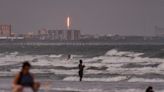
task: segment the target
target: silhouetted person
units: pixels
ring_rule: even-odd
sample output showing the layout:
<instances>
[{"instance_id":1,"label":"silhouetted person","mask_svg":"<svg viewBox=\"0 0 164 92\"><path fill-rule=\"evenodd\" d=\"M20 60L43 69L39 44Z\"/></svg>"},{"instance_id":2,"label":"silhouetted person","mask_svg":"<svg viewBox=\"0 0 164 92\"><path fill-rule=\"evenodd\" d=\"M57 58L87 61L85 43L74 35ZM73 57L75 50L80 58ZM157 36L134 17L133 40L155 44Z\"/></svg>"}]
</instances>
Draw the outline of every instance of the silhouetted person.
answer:
<instances>
[{"instance_id":1,"label":"silhouetted person","mask_svg":"<svg viewBox=\"0 0 164 92\"><path fill-rule=\"evenodd\" d=\"M153 89L153 87L149 86L146 90L145 92L154 92Z\"/></svg>"},{"instance_id":2,"label":"silhouetted person","mask_svg":"<svg viewBox=\"0 0 164 92\"><path fill-rule=\"evenodd\" d=\"M13 82L13 92L23 92L23 89L27 87L28 88L30 88L34 91L32 92L37 92L40 86L40 83L34 81L34 77L33 76L30 72L30 70L31 66L29 62L24 62L21 70L16 76Z\"/></svg>"},{"instance_id":3,"label":"silhouetted person","mask_svg":"<svg viewBox=\"0 0 164 92\"><path fill-rule=\"evenodd\" d=\"M70 60L71 58L71 54L69 54L67 60Z\"/></svg>"},{"instance_id":4,"label":"silhouetted person","mask_svg":"<svg viewBox=\"0 0 164 92\"><path fill-rule=\"evenodd\" d=\"M85 65L81 64L84 62L81 60L79 60L79 79L80 77L79 81L82 81L83 76L83 72Z\"/></svg>"}]
</instances>

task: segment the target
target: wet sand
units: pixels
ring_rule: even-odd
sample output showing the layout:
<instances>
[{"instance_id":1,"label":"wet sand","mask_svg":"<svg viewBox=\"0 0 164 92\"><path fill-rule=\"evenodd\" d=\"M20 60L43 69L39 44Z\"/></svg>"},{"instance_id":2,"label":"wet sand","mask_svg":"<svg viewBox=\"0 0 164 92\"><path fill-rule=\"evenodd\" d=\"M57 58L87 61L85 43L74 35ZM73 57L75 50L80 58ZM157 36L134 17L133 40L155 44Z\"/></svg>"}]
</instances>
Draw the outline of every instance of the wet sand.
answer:
<instances>
[{"instance_id":1,"label":"wet sand","mask_svg":"<svg viewBox=\"0 0 164 92\"><path fill-rule=\"evenodd\" d=\"M109 92L107 91L114 92L118 92L114 90L120 90L133 89L144 90L149 86L151 85L152 86L156 89L154 90L159 90L159 92L163 92L164 90L164 84L163 82L157 83L152 83L130 82L132 83L126 82L95 82L89 82L85 81L81 82L75 81L63 81L51 80L41 79L37 81L40 81L42 85L40 91L38 92ZM11 92L11 88L12 80L11 78L0 78L0 92ZM133 92L137 92L139 91L135 91Z\"/></svg>"}]
</instances>

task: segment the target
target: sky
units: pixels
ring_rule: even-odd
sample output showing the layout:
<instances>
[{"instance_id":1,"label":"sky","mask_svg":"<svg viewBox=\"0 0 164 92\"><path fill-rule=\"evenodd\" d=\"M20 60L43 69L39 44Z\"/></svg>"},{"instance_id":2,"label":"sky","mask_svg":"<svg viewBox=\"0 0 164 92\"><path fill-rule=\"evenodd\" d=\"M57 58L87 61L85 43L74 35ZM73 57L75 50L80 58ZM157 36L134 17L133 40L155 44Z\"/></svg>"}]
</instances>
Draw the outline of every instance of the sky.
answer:
<instances>
[{"instance_id":1,"label":"sky","mask_svg":"<svg viewBox=\"0 0 164 92\"><path fill-rule=\"evenodd\" d=\"M164 28L164 0L0 0L0 24L11 24L12 26L12 31L16 33L24 33L37 31L41 29L66 29L66 17L70 15L71 21L71 29L80 29L82 34L96 34L100 35L107 34L132 35L154 35L155 28L154 30L154 28L156 25L160 27Z\"/></svg>"}]
</instances>

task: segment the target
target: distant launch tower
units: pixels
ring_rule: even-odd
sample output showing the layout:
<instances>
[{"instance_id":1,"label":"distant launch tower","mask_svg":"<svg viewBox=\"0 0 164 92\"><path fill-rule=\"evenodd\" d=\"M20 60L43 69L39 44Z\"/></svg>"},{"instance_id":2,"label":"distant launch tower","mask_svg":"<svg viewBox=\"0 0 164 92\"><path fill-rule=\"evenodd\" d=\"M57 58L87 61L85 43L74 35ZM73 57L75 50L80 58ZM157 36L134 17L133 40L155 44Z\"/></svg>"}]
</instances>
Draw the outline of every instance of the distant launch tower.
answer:
<instances>
[{"instance_id":1,"label":"distant launch tower","mask_svg":"<svg viewBox=\"0 0 164 92\"><path fill-rule=\"evenodd\" d=\"M70 41L71 39L71 41L75 40L79 40L81 35L80 32L80 30L75 29L71 29L71 18L68 16L66 19L66 27L68 28L64 29L52 30L48 30L47 35L48 33L48 38L51 40L66 40Z\"/></svg>"}]
</instances>

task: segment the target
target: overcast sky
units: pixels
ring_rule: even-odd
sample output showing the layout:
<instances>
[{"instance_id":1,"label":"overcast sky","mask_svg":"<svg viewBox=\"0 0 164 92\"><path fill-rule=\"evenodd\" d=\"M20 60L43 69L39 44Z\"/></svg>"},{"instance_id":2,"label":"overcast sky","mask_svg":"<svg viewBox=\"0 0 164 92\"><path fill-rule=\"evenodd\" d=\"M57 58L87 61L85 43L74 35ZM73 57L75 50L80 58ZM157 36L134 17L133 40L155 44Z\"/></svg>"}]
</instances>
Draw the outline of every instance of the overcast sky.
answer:
<instances>
[{"instance_id":1,"label":"overcast sky","mask_svg":"<svg viewBox=\"0 0 164 92\"><path fill-rule=\"evenodd\" d=\"M156 25L164 28L164 0L0 0L0 24L12 24L13 30L15 32L23 33L27 32L36 31L43 28L50 29L66 29L65 22L67 16L70 16L71 18L72 23L71 28L74 29L80 29L83 35L84 34L109 34L132 35L154 35L154 26Z\"/></svg>"}]
</instances>

